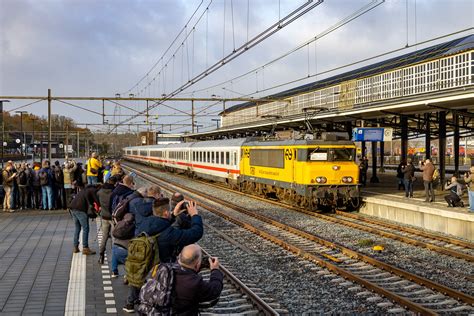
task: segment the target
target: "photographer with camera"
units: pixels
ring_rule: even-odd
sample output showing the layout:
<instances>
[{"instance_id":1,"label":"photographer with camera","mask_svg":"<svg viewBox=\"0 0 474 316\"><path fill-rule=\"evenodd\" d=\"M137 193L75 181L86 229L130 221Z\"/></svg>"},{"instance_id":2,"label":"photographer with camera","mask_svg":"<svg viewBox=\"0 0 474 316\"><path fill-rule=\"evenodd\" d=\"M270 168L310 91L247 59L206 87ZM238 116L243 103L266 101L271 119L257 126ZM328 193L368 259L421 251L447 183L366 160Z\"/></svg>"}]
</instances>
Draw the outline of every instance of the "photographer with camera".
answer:
<instances>
[{"instance_id":1,"label":"photographer with camera","mask_svg":"<svg viewBox=\"0 0 474 316\"><path fill-rule=\"evenodd\" d=\"M199 315L199 303L212 302L211 306L216 304L223 288L223 275L219 268L219 262L217 258L213 258L203 257L201 247L195 244L191 244L183 248L178 258L179 267L175 272L175 279L174 284L172 309L174 313L181 315ZM199 272L206 265L211 271L210 277L209 281L204 281Z\"/></svg>"},{"instance_id":2,"label":"photographer with camera","mask_svg":"<svg viewBox=\"0 0 474 316\"><path fill-rule=\"evenodd\" d=\"M427 158L424 163L421 160L419 163L419 168L423 173L422 177L425 191L425 202L435 202L435 197L433 183L433 176L435 172L435 168L433 164L430 159Z\"/></svg>"},{"instance_id":3,"label":"photographer with camera","mask_svg":"<svg viewBox=\"0 0 474 316\"><path fill-rule=\"evenodd\" d=\"M9 162L8 162L6 166L2 172L3 188L5 192L3 207L4 212L14 212L13 205L13 200L12 195L14 183L16 181L17 173L13 171L13 164Z\"/></svg>"},{"instance_id":4,"label":"photographer with camera","mask_svg":"<svg viewBox=\"0 0 474 316\"><path fill-rule=\"evenodd\" d=\"M448 207L455 207L459 206L463 207L464 205L460 198L462 195L462 186L459 182L458 184L457 177L452 175L451 180L446 180L445 190L449 190L449 195L445 196L445 200L447 201L448 205Z\"/></svg>"},{"instance_id":5,"label":"photographer with camera","mask_svg":"<svg viewBox=\"0 0 474 316\"><path fill-rule=\"evenodd\" d=\"M184 195L179 192L175 192L171 198L170 203L170 211L172 212L171 219L173 223L172 225L179 228L186 229L191 227L191 217L187 211L188 202L182 204L180 208L176 208L178 203L184 200Z\"/></svg>"}]
</instances>

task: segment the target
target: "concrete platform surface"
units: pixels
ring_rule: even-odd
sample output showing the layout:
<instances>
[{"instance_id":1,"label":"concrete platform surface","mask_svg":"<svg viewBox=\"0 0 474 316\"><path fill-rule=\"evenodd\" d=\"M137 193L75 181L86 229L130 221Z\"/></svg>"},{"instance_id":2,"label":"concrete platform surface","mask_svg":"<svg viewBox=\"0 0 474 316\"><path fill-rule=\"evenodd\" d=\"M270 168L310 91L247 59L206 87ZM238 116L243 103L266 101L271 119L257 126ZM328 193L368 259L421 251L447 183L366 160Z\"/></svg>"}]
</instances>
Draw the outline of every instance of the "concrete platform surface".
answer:
<instances>
[{"instance_id":1,"label":"concrete platform surface","mask_svg":"<svg viewBox=\"0 0 474 316\"><path fill-rule=\"evenodd\" d=\"M404 190L398 190L397 178L394 172L386 171L388 172L376 174L380 183L369 183L372 175L368 174L368 181L365 187L361 187L364 203L359 212L366 214L420 227L438 232L449 234L470 240L474 240L474 212L470 212L467 194L466 192L462 197L465 207L448 207L444 197L449 194L439 187L435 189L435 202L431 203L425 202L425 194L420 172L416 174L417 179L414 184L414 191L413 198L406 198Z\"/></svg>"},{"instance_id":2,"label":"concrete platform surface","mask_svg":"<svg viewBox=\"0 0 474 316\"><path fill-rule=\"evenodd\" d=\"M100 265L97 261L99 255L84 256L80 253L72 255L74 224L68 211L35 211L18 211L14 213L0 212L0 316L21 315L124 315L122 308L125 302L127 294L127 288L123 283L123 278L111 279L111 272L108 264ZM95 220L90 226L89 243L91 248L98 251L97 226ZM110 242L106 253L111 257Z\"/></svg>"}]
</instances>

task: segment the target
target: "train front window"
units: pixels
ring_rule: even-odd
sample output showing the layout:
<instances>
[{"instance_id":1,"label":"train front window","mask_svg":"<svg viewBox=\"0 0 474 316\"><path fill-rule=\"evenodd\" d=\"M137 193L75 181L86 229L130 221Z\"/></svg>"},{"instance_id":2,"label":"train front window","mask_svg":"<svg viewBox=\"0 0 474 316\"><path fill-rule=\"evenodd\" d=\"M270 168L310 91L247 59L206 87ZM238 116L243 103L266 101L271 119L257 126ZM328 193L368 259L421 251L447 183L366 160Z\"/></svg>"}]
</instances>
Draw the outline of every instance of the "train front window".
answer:
<instances>
[{"instance_id":1,"label":"train front window","mask_svg":"<svg viewBox=\"0 0 474 316\"><path fill-rule=\"evenodd\" d=\"M297 152L297 160L300 161L353 161L355 156L355 148L326 148L314 147L316 148L298 149Z\"/></svg>"}]
</instances>

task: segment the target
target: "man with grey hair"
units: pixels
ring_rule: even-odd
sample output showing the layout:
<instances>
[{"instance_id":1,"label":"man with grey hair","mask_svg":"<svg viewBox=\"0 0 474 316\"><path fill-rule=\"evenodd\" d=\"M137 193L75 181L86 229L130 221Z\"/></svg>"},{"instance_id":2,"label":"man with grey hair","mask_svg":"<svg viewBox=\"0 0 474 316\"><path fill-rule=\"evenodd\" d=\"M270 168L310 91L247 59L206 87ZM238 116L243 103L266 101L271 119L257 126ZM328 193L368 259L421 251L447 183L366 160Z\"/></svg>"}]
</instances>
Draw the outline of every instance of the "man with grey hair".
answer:
<instances>
[{"instance_id":1,"label":"man with grey hair","mask_svg":"<svg viewBox=\"0 0 474 316\"><path fill-rule=\"evenodd\" d=\"M433 176L435 169L434 165L433 164L430 160L431 159L427 158L424 163L420 160L419 167L420 169L423 173L422 178L423 176L423 181L425 192L425 202L435 202L435 195L433 185Z\"/></svg>"},{"instance_id":2,"label":"man with grey hair","mask_svg":"<svg viewBox=\"0 0 474 316\"><path fill-rule=\"evenodd\" d=\"M219 262L217 258L208 258L210 268L211 272L209 281L204 281L202 277L198 272L200 271L202 262L202 249L196 244L192 244L183 248L179 256L178 262L180 267L175 272L175 279L174 284L172 309L174 313L181 315L199 315L199 303L215 301L219 298L223 288L223 275L219 268Z\"/></svg>"}]
</instances>

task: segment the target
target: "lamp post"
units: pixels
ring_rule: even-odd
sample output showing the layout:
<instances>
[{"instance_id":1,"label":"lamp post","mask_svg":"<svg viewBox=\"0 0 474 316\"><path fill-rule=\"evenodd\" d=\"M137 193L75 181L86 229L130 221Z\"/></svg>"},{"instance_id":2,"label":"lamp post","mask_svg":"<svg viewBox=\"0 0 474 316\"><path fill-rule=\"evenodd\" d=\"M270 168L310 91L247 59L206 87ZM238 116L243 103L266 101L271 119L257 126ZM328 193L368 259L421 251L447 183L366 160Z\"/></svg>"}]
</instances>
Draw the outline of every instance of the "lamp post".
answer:
<instances>
[{"instance_id":1,"label":"lamp post","mask_svg":"<svg viewBox=\"0 0 474 316\"><path fill-rule=\"evenodd\" d=\"M1 116L2 124L1 122L2 128L2 137L1 152L1 156L2 170L4 166L4 152L5 132L4 118L3 103L6 102L11 102L8 100L0 100L0 106Z\"/></svg>"},{"instance_id":2,"label":"lamp post","mask_svg":"<svg viewBox=\"0 0 474 316\"><path fill-rule=\"evenodd\" d=\"M29 113L26 111L15 111L15 113L19 113L20 115L20 133L23 134L23 143L20 147L22 157L22 161L25 161L26 151L26 137L24 132L23 131L23 114L25 113ZM23 149L24 147L24 151Z\"/></svg>"},{"instance_id":3,"label":"lamp post","mask_svg":"<svg viewBox=\"0 0 474 316\"><path fill-rule=\"evenodd\" d=\"M216 123L216 129L219 129L219 125L220 119L211 119L211 121L215 121Z\"/></svg>"},{"instance_id":4,"label":"lamp post","mask_svg":"<svg viewBox=\"0 0 474 316\"><path fill-rule=\"evenodd\" d=\"M31 143L33 144L32 155L32 164L34 164L35 160L35 153L36 149L35 140L35 121L39 120L38 119L34 117L31 118L32 124L32 139Z\"/></svg>"}]
</instances>

